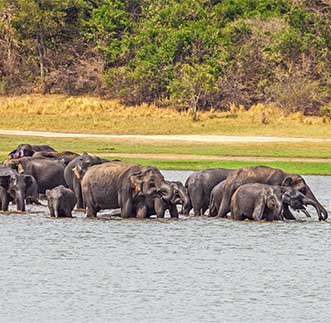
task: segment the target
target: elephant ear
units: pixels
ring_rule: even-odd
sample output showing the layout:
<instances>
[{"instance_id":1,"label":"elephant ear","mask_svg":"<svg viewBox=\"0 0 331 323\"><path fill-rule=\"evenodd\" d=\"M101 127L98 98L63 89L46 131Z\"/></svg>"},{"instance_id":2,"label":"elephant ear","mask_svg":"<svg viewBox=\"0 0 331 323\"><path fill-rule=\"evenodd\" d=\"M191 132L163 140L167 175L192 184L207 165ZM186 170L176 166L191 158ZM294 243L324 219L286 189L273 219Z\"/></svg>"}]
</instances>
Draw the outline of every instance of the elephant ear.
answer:
<instances>
[{"instance_id":1,"label":"elephant ear","mask_svg":"<svg viewBox=\"0 0 331 323\"><path fill-rule=\"evenodd\" d=\"M10 177L12 176L8 175L4 175L0 176L0 186L4 187L7 190L9 187L10 181Z\"/></svg>"},{"instance_id":2,"label":"elephant ear","mask_svg":"<svg viewBox=\"0 0 331 323\"><path fill-rule=\"evenodd\" d=\"M131 186L136 194L142 192L143 178L143 174L140 172L139 172L132 174L130 177Z\"/></svg>"}]
</instances>

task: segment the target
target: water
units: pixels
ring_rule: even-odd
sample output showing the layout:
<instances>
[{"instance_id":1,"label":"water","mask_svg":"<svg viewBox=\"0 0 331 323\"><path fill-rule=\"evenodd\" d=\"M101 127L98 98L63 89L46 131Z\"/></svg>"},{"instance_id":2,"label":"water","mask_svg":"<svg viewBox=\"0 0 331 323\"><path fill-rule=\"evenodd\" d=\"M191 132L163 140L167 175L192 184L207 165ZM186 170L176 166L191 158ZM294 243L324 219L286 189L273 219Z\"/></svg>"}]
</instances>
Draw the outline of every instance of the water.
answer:
<instances>
[{"instance_id":1,"label":"water","mask_svg":"<svg viewBox=\"0 0 331 323\"><path fill-rule=\"evenodd\" d=\"M144 221L128 220L88 220L83 218L81 213L75 213L76 219L52 219L47 216L46 210L29 206L31 212L25 215L18 214L0 215L1 234L0 239L0 321L7 322L235 322L328 322L331 315L330 299L331 291L331 249L329 245L331 222L318 222L314 211L312 220L302 217L301 221L290 223L258 223L202 218L195 218L176 220L148 220ZM329 212L331 199L328 192L331 182L331 177L305 177ZM185 180L189 172L164 172L167 178Z\"/></svg>"}]
</instances>

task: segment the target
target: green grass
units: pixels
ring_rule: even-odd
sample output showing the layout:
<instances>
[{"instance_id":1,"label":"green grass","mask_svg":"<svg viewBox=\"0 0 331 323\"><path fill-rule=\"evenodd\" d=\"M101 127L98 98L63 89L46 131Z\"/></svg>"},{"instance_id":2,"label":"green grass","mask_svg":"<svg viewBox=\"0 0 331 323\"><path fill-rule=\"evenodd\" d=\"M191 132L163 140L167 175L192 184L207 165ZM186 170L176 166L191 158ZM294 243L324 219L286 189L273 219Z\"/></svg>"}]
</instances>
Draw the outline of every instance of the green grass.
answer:
<instances>
[{"instance_id":1,"label":"green grass","mask_svg":"<svg viewBox=\"0 0 331 323\"><path fill-rule=\"evenodd\" d=\"M251 166L256 166L263 165L282 169L289 173L296 173L304 175L331 175L331 163L309 162L284 162L280 161L272 162L262 162L240 161L205 161L201 160L197 161L170 160L151 160L141 159L123 158L122 160L130 162L138 163L142 165L151 166L155 166L161 169L170 170L199 170L209 168L219 167L226 168L237 168Z\"/></svg>"},{"instance_id":2,"label":"green grass","mask_svg":"<svg viewBox=\"0 0 331 323\"><path fill-rule=\"evenodd\" d=\"M325 143L321 142L313 143L290 143L286 142L268 143L230 143L218 144L194 143L152 142L122 139L111 140L89 139L79 139L65 138L61 139L51 138L23 137L17 136L0 136L0 153L3 155L15 148L19 143L26 142L36 144L48 144L60 151L68 150L80 153L85 151L97 154L122 153L140 153L160 155L165 154L187 155L210 156L233 156L256 157L318 158L331 158L331 143Z\"/></svg>"},{"instance_id":3,"label":"green grass","mask_svg":"<svg viewBox=\"0 0 331 323\"><path fill-rule=\"evenodd\" d=\"M327 162L311 162L308 158L331 158L331 143L253 143L241 144L237 143L215 144L183 143L159 143L161 142L142 143L132 140L114 140L82 139L62 138L64 139L10 136L0 136L0 160L6 159L8 152L13 149L20 143L26 142L36 144L48 144L60 151L69 150L80 153L85 151L111 158L110 154L118 153L117 158L146 165L153 165L163 169L195 170L214 167L237 168L247 166L261 165L261 164L283 169L292 173L323 175L331 175L331 163ZM223 161L199 160L191 160L188 158L181 160L175 155L188 155L211 156L232 156L255 157L285 157L292 158L296 157L307 158L308 160L304 162L278 161L266 162L244 161ZM120 154L130 154L128 153L153 154L158 157L157 160L150 160L148 158L122 158ZM162 159L162 154L174 154L173 160L168 160Z\"/></svg>"}]
</instances>

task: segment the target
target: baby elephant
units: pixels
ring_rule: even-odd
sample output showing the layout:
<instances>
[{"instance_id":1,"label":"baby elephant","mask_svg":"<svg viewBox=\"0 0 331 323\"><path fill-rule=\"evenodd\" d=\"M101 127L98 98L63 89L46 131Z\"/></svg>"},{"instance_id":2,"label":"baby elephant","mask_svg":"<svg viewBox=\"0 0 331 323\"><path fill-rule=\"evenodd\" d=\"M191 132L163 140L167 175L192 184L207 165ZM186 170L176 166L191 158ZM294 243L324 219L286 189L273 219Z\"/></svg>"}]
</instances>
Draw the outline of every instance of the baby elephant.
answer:
<instances>
[{"instance_id":1,"label":"baby elephant","mask_svg":"<svg viewBox=\"0 0 331 323\"><path fill-rule=\"evenodd\" d=\"M48 201L48 206L50 213L51 217L72 217L72 211L77 202L75 195L70 189L66 188L62 185L60 185L50 190L46 190L46 194Z\"/></svg>"},{"instance_id":2,"label":"baby elephant","mask_svg":"<svg viewBox=\"0 0 331 323\"><path fill-rule=\"evenodd\" d=\"M263 219L269 221L278 220L282 220L282 211L283 207L282 196L278 194L274 191L273 187L268 185L262 184L246 184L241 186L237 189L232 197L231 202L231 211L232 217L236 220L242 220L247 219L259 221Z\"/></svg>"}]
</instances>

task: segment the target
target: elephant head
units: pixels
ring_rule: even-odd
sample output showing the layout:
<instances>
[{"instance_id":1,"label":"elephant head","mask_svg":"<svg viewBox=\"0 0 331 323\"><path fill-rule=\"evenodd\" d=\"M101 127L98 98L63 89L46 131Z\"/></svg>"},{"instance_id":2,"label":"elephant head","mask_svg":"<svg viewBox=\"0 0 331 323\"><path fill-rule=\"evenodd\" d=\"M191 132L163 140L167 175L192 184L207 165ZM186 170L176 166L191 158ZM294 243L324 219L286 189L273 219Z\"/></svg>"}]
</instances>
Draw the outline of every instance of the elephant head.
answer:
<instances>
[{"instance_id":1,"label":"elephant head","mask_svg":"<svg viewBox=\"0 0 331 323\"><path fill-rule=\"evenodd\" d=\"M98 157L87 154L89 153L84 152L80 157L77 163L77 165L71 170L75 173L74 174L79 181L81 181L86 172L90 167L94 165L101 164L102 162L102 160Z\"/></svg>"},{"instance_id":2,"label":"elephant head","mask_svg":"<svg viewBox=\"0 0 331 323\"><path fill-rule=\"evenodd\" d=\"M328 217L328 213L326 210L320 203L316 198L309 187L301 176L293 174L291 174L286 176L281 185L281 186L290 187L299 192L303 194L306 198L306 203L307 203L314 206L315 207L317 211L319 216L319 220L326 220Z\"/></svg>"},{"instance_id":3,"label":"elephant head","mask_svg":"<svg viewBox=\"0 0 331 323\"><path fill-rule=\"evenodd\" d=\"M309 213L306 210L306 206L310 205L314 207L316 210L318 214L319 220L323 220L319 203L312 199L308 197L299 191L297 190L288 188L284 193L282 196L283 203L288 204L292 209L301 211L309 217L310 217Z\"/></svg>"},{"instance_id":4,"label":"elephant head","mask_svg":"<svg viewBox=\"0 0 331 323\"><path fill-rule=\"evenodd\" d=\"M34 153L33 147L29 144L20 144L16 149L12 151L8 154L12 159L21 158L27 156L32 156Z\"/></svg>"},{"instance_id":5,"label":"elephant head","mask_svg":"<svg viewBox=\"0 0 331 323\"><path fill-rule=\"evenodd\" d=\"M25 194L29 179L24 176L22 176L18 174L10 174L6 175L1 175L0 178L0 185L5 189L11 200L14 200L17 206L17 210L21 211L25 211Z\"/></svg>"},{"instance_id":6,"label":"elephant head","mask_svg":"<svg viewBox=\"0 0 331 323\"><path fill-rule=\"evenodd\" d=\"M271 221L276 220L280 220L282 217L282 210L283 206L282 201L279 200L276 196L277 195L271 194L270 193L266 195L265 205L266 207L265 213L266 215L266 220Z\"/></svg>"},{"instance_id":7,"label":"elephant head","mask_svg":"<svg viewBox=\"0 0 331 323\"><path fill-rule=\"evenodd\" d=\"M153 167L142 167L138 170L133 172L130 177L131 186L133 190L135 195L141 195L155 197L160 197L167 201L171 200L173 196L173 191L172 187L169 183L165 181L163 176L157 168Z\"/></svg>"},{"instance_id":8,"label":"elephant head","mask_svg":"<svg viewBox=\"0 0 331 323\"><path fill-rule=\"evenodd\" d=\"M186 207L187 208L190 201L189 198L187 191L187 190L181 182L177 181L171 181L173 182L169 182L173 189L173 195L171 201L174 204L181 204L185 210Z\"/></svg>"}]
</instances>

